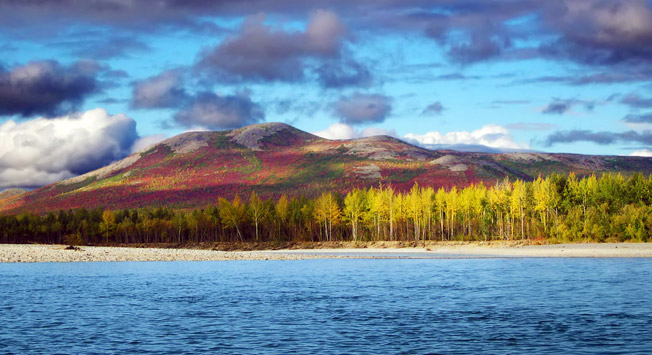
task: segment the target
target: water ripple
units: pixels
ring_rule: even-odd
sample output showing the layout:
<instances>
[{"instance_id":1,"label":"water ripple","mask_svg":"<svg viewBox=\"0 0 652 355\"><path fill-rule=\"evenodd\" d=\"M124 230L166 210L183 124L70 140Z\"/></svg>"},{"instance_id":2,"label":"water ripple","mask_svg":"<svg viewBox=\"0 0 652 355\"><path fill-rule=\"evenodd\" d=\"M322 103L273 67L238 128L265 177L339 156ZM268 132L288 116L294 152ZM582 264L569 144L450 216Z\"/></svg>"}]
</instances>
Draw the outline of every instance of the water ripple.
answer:
<instances>
[{"instance_id":1,"label":"water ripple","mask_svg":"<svg viewBox=\"0 0 652 355\"><path fill-rule=\"evenodd\" d=\"M652 348L652 307L648 299L652 289L652 261L643 259L505 259L442 260L334 260L140 263L0 264L0 353L271 353L394 353L398 354L539 353L645 353Z\"/></svg>"}]
</instances>

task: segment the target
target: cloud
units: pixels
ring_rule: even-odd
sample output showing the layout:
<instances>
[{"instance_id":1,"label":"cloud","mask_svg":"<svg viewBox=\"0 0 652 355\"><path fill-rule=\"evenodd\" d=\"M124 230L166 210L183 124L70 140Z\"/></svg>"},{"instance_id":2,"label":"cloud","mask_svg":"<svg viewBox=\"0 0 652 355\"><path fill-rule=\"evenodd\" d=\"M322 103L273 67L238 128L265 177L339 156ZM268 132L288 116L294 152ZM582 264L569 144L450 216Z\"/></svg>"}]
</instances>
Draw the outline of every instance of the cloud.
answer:
<instances>
[{"instance_id":1,"label":"cloud","mask_svg":"<svg viewBox=\"0 0 652 355\"><path fill-rule=\"evenodd\" d=\"M50 44L51 46L68 50L72 55L85 58L91 58L101 60L110 59L120 57L125 57L133 53L140 52L145 52L151 50L151 47L136 37L132 36L106 34L107 31L91 30L78 32L66 37L65 40L60 41Z\"/></svg>"},{"instance_id":2,"label":"cloud","mask_svg":"<svg viewBox=\"0 0 652 355\"><path fill-rule=\"evenodd\" d=\"M593 101L573 99L561 99L555 98L553 101L543 108L541 112L544 114L555 115L562 115L567 113L571 111L574 106L579 105L583 105L586 110L591 111L598 105L604 104L610 101L610 99L605 100L601 101Z\"/></svg>"},{"instance_id":3,"label":"cloud","mask_svg":"<svg viewBox=\"0 0 652 355\"><path fill-rule=\"evenodd\" d=\"M188 98L182 78L182 74L180 70L170 70L144 80L135 82L133 86L131 105L132 108L148 109L157 108L173 108L181 106Z\"/></svg>"},{"instance_id":4,"label":"cloud","mask_svg":"<svg viewBox=\"0 0 652 355\"><path fill-rule=\"evenodd\" d=\"M395 130L390 130L372 127L365 128L364 130L359 130L347 124L341 123L336 123L329 126L327 129L319 131L313 132L313 134L327 139L335 140L350 139L373 136L386 135L396 137L396 133Z\"/></svg>"},{"instance_id":5,"label":"cloud","mask_svg":"<svg viewBox=\"0 0 652 355\"><path fill-rule=\"evenodd\" d=\"M506 125L505 127L510 130L533 131L542 131L554 129L558 127L556 124L542 123L518 122L516 123L511 123Z\"/></svg>"},{"instance_id":6,"label":"cloud","mask_svg":"<svg viewBox=\"0 0 652 355\"><path fill-rule=\"evenodd\" d=\"M652 123L652 112L648 113L642 114L629 114L625 116L622 120L623 122L628 123L640 124L645 123Z\"/></svg>"},{"instance_id":7,"label":"cloud","mask_svg":"<svg viewBox=\"0 0 652 355\"><path fill-rule=\"evenodd\" d=\"M545 142L546 147L561 143L589 142L601 145L608 145L618 143L636 143L648 145L652 145L652 131L647 130L640 132L635 131L615 132L583 130L571 130L567 131L557 131L548 136Z\"/></svg>"},{"instance_id":8,"label":"cloud","mask_svg":"<svg viewBox=\"0 0 652 355\"><path fill-rule=\"evenodd\" d=\"M439 115L445 110L445 107L438 101L429 105L424 109L422 113L424 114L428 114Z\"/></svg>"},{"instance_id":9,"label":"cloud","mask_svg":"<svg viewBox=\"0 0 652 355\"><path fill-rule=\"evenodd\" d=\"M561 83L576 86L602 84L613 84L633 82L648 81L652 77L652 73L648 69L643 70L639 68L628 68L622 67L616 72L599 72L586 75L584 74L573 74L558 76L544 76L520 81L517 83ZM582 71L587 71L584 67Z\"/></svg>"},{"instance_id":10,"label":"cloud","mask_svg":"<svg viewBox=\"0 0 652 355\"><path fill-rule=\"evenodd\" d=\"M573 107L574 103L572 100L555 100L542 109L542 113L547 114L551 114L560 115L564 114L569 111Z\"/></svg>"},{"instance_id":11,"label":"cloud","mask_svg":"<svg viewBox=\"0 0 652 355\"><path fill-rule=\"evenodd\" d=\"M624 104L633 108L652 108L652 98L644 98L634 93L631 93L626 96L622 98L620 102Z\"/></svg>"},{"instance_id":12,"label":"cloud","mask_svg":"<svg viewBox=\"0 0 652 355\"><path fill-rule=\"evenodd\" d=\"M185 127L194 127L198 126L210 129L225 129L238 128L243 126L263 122L265 116L263 110L257 103L253 102L247 94L226 95L222 96L214 93L206 92L198 94L188 101L184 107L174 115L174 121L178 124Z\"/></svg>"},{"instance_id":13,"label":"cloud","mask_svg":"<svg viewBox=\"0 0 652 355\"><path fill-rule=\"evenodd\" d=\"M384 121L391 112L391 99L386 96L378 94L367 94L355 93L347 97L342 97L333 105L336 113L344 123L353 124L358 124L372 122L379 123Z\"/></svg>"},{"instance_id":14,"label":"cloud","mask_svg":"<svg viewBox=\"0 0 652 355\"><path fill-rule=\"evenodd\" d=\"M156 76L134 83L131 103L131 107L141 109L172 108L178 108L172 119L176 125L195 130L225 129L236 128L264 121L265 115L261 106L257 103L252 101L248 93L244 92L233 95L221 95L207 91L203 91L190 94L186 90L184 77L187 73L182 69L174 69L162 73ZM291 101L279 107L288 111ZM169 122L165 122L165 126L172 126Z\"/></svg>"},{"instance_id":15,"label":"cloud","mask_svg":"<svg viewBox=\"0 0 652 355\"><path fill-rule=\"evenodd\" d=\"M0 115L18 115L25 117L39 114L50 116L75 110L83 101L86 97L99 91L100 87L97 77L100 68L95 62L85 61L80 61L69 66L62 65L56 61L32 62L6 70L0 67Z\"/></svg>"},{"instance_id":16,"label":"cloud","mask_svg":"<svg viewBox=\"0 0 652 355\"><path fill-rule=\"evenodd\" d=\"M367 87L371 85L373 80L371 72L366 66L351 59L343 60L338 58L337 60L327 61L315 70L318 76L318 80L321 86L327 88L360 87Z\"/></svg>"},{"instance_id":17,"label":"cloud","mask_svg":"<svg viewBox=\"0 0 652 355\"><path fill-rule=\"evenodd\" d=\"M544 52L550 55L564 57L583 63L598 65L627 64L631 65L648 64L652 62L652 50L649 45L652 35L652 11L647 0L631 0L627 1L611 0L567 0L562 4L548 6L544 12L545 23L552 28L561 33L560 39L543 47Z\"/></svg>"},{"instance_id":18,"label":"cloud","mask_svg":"<svg viewBox=\"0 0 652 355\"><path fill-rule=\"evenodd\" d=\"M476 62L483 61L499 56L503 52L503 48L510 46L510 41L505 37L498 36L491 31L487 32L484 29L475 31L471 34L470 39L466 42L452 44L448 54L454 61L464 64L468 64Z\"/></svg>"},{"instance_id":19,"label":"cloud","mask_svg":"<svg viewBox=\"0 0 652 355\"><path fill-rule=\"evenodd\" d=\"M110 115L101 108L82 113L58 117L50 119L40 118L22 122L8 121L0 126L0 187L23 186L40 186L90 171L102 167L131 153L132 144L137 141L136 122L125 115Z\"/></svg>"},{"instance_id":20,"label":"cloud","mask_svg":"<svg viewBox=\"0 0 652 355\"><path fill-rule=\"evenodd\" d=\"M479 76L471 76L463 74L458 72L459 73L452 73L439 75L435 77L434 76L434 80L452 80L450 81L459 80L474 80L481 79L481 77Z\"/></svg>"},{"instance_id":21,"label":"cloud","mask_svg":"<svg viewBox=\"0 0 652 355\"><path fill-rule=\"evenodd\" d=\"M494 148L507 149L527 149L528 145L516 143L513 138L508 129L502 126L493 124L488 124L477 130L471 131L456 131L444 133L437 131L433 131L422 134L417 134L411 133L404 135L405 140L416 144L425 146L442 145L480 145Z\"/></svg>"},{"instance_id":22,"label":"cloud","mask_svg":"<svg viewBox=\"0 0 652 355\"><path fill-rule=\"evenodd\" d=\"M446 50L451 60L465 64L497 58L508 58L513 54L537 50L538 45L513 45L521 39L523 43L540 42L549 39L539 50L550 58L569 59L586 63L620 63L636 61L651 63L649 40L652 33L652 13L648 0L549 0L496 1L476 0L454 1L398 0L376 1L370 0L354 1L280 0L276 1L200 0L185 1L173 0L148 1L84 0L43 0L39 1L0 1L0 26L13 35L33 37L64 33L82 23L87 26L107 27L147 32L182 28L197 32L215 31L214 18L232 19L250 15L252 8L271 17L295 20L326 5L361 31L373 31L426 36ZM299 32L308 35L318 32L324 36L313 36L313 42L328 47L333 34L332 18L325 16L322 21L314 24L314 31Z\"/></svg>"},{"instance_id":23,"label":"cloud","mask_svg":"<svg viewBox=\"0 0 652 355\"><path fill-rule=\"evenodd\" d=\"M307 59L313 58L322 59L332 59L338 57L345 32L344 27L335 13L325 10L317 10L312 15L304 31L287 31L281 28L275 28L265 24L265 16L261 14L248 17L237 34L230 36L213 49L203 53L197 65L198 69L219 80L280 81L296 81L303 78Z\"/></svg>"},{"instance_id":24,"label":"cloud","mask_svg":"<svg viewBox=\"0 0 652 355\"><path fill-rule=\"evenodd\" d=\"M18 38L41 39L48 36L64 36L79 31L79 27L116 30L115 40L102 46L105 58L138 49L140 45L124 34L181 31L195 33L228 32L214 23L224 19L226 23L239 22L243 17L252 15L252 8L271 19L287 21L288 27L275 27L266 22L250 18L241 29L211 51L206 52L207 63L213 75L242 80L292 81L302 77L308 61L317 58L331 57L333 47L341 51L343 22L362 35L386 34L404 36L408 38L425 37L437 44L454 63L467 64L490 60L517 60L542 57L554 60L568 60L591 65L624 64L620 67L652 65L652 50L649 45L652 34L652 12L649 0L524 0L520 1L504 0L489 2L485 0L443 1L412 0L356 1L280 0L276 1L206 0L159 0L154 3L138 0L43 0L38 1L0 1L0 26L4 34ZM296 31L296 23L304 20L308 13L314 13L310 27ZM237 58L236 63L228 63L228 57ZM318 10L326 5L330 10ZM265 70L264 63L271 63Z\"/></svg>"},{"instance_id":25,"label":"cloud","mask_svg":"<svg viewBox=\"0 0 652 355\"><path fill-rule=\"evenodd\" d=\"M648 157L652 157L652 150L645 148L647 149L643 149L632 152L629 156Z\"/></svg>"},{"instance_id":26,"label":"cloud","mask_svg":"<svg viewBox=\"0 0 652 355\"><path fill-rule=\"evenodd\" d=\"M138 138L133 144L131 148L131 153L139 152L145 150L150 147L168 138L163 134L157 134L155 135L151 135Z\"/></svg>"}]
</instances>

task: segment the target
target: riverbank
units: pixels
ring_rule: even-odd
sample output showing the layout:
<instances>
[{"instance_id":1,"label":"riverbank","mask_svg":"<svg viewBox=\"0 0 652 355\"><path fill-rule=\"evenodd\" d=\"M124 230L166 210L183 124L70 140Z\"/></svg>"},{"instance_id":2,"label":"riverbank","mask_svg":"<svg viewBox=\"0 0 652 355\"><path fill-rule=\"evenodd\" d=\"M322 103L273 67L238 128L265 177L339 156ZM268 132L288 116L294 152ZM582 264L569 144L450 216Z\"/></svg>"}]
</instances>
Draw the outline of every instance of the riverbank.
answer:
<instances>
[{"instance_id":1,"label":"riverbank","mask_svg":"<svg viewBox=\"0 0 652 355\"><path fill-rule=\"evenodd\" d=\"M587 257L592 258L615 258L652 257L652 244L634 243L603 243L532 245L513 243L436 243L428 244L424 247L397 247L392 244L369 243L357 248L347 246L324 248L267 250L255 251L228 251L208 249L110 247L98 247L92 246L70 247L59 245L0 245L0 262L73 262L96 261L216 261L239 260L298 260L324 258L498 258L520 258L524 257L539 258Z\"/></svg>"},{"instance_id":2,"label":"riverbank","mask_svg":"<svg viewBox=\"0 0 652 355\"><path fill-rule=\"evenodd\" d=\"M333 258L338 256L305 255L251 251L222 251L210 250L163 248L100 247L90 246L71 247L62 245L34 245L9 244L0 246L0 263L29 262L73 262L104 261L108 262L119 261L216 261L239 260L292 260L316 258Z\"/></svg>"},{"instance_id":3,"label":"riverbank","mask_svg":"<svg viewBox=\"0 0 652 355\"><path fill-rule=\"evenodd\" d=\"M350 257L366 257L387 258L394 257L399 258L403 257L412 258L500 258L504 257L519 258L562 258L566 257L575 258L652 258L652 243L590 243L537 245L513 243L497 243L453 243L429 244L425 247L413 248L382 248L374 247L358 249L343 248L321 249L305 249L272 251L272 253L284 253L292 255L312 255Z\"/></svg>"}]
</instances>

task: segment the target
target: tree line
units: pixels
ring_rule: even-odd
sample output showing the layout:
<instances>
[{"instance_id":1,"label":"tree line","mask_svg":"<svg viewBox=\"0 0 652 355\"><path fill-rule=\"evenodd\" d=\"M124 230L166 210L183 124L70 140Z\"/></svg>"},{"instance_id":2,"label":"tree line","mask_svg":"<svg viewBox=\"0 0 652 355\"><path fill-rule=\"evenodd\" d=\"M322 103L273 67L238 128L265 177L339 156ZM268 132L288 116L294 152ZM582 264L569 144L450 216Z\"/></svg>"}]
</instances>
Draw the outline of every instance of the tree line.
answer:
<instances>
[{"instance_id":1,"label":"tree line","mask_svg":"<svg viewBox=\"0 0 652 355\"><path fill-rule=\"evenodd\" d=\"M0 216L0 243L109 244L140 243L266 242L339 241L472 241L546 239L563 242L584 241L648 241L652 230L652 178L637 174L626 177L620 174L593 175L581 178L572 173L568 175L555 174L529 182L505 179L491 186L476 184L461 188L435 189L414 184L410 191L402 192L386 186L352 190L345 195L326 192L315 198L281 196L278 200L262 199L254 191L246 200L238 196L231 200L219 198L214 205L192 210L177 210L165 207L121 210L81 209L54 212L42 215L27 213Z\"/></svg>"}]
</instances>

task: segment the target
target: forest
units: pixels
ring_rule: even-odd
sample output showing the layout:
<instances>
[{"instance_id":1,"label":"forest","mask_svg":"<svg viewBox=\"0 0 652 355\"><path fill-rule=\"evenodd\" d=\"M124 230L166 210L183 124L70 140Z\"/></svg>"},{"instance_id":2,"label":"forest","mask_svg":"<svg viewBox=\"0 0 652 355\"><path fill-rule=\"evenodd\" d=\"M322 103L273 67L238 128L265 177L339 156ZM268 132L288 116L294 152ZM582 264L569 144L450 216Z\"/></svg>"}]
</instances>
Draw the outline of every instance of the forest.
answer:
<instances>
[{"instance_id":1,"label":"forest","mask_svg":"<svg viewBox=\"0 0 652 355\"><path fill-rule=\"evenodd\" d=\"M201 209L177 210L165 207L120 210L88 209L63 210L42 215L27 213L0 216L0 243L44 243L82 245L109 245L135 243L279 242L366 241L432 241L546 240L553 242L606 242L627 241L648 242L652 228L652 178L637 174L629 176L608 173L579 178L573 174L567 175L553 174L530 182L503 180L492 186L477 184L462 188L436 189L415 185L407 192L396 191L390 186L380 186L367 189L354 189L343 195L326 192L315 198L281 196L278 200L263 200L254 192L245 199L238 196L231 200L220 198L214 204Z\"/></svg>"}]
</instances>

